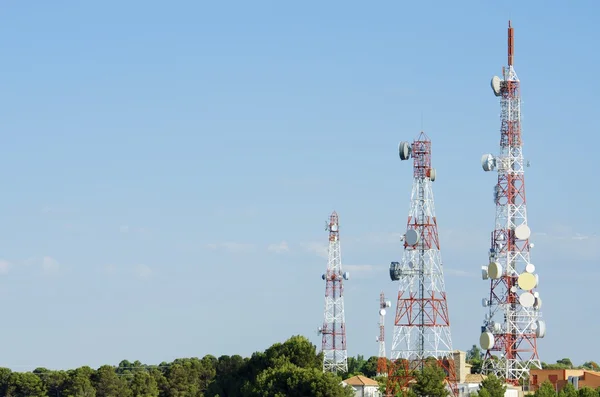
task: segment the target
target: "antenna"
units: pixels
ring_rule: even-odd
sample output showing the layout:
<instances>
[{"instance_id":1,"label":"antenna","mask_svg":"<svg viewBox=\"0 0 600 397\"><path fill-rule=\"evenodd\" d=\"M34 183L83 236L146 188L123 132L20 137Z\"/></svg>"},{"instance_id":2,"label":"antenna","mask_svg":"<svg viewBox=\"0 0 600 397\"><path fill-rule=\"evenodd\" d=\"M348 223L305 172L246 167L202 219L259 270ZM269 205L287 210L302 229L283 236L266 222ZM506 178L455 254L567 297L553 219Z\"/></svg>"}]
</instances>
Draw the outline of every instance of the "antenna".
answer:
<instances>
[{"instance_id":1,"label":"antenna","mask_svg":"<svg viewBox=\"0 0 600 397\"><path fill-rule=\"evenodd\" d=\"M513 67L514 49L514 30L509 19L508 30L508 67L503 68L503 78L494 76L491 83L495 96L500 98L501 114L500 152L496 157L490 154L482 155L481 166L485 172L497 171L497 182L494 188L494 201L496 208L495 226L491 234L491 247L488 253L489 263L481 268L483 280L489 280L489 292L482 302L486 311L480 337L480 347L486 351L482 365L482 373L493 374L516 386L528 378L530 368L541 368L537 350L537 339L545 337L546 327L541 314L541 300L536 290L539 280L536 268L530 261L530 250L534 245L529 242L531 231L528 225L524 175L526 166L522 149L520 81Z\"/></svg>"},{"instance_id":2,"label":"antenna","mask_svg":"<svg viewBox=\"0 0 600 397\"><path fill-rule=\"evenodd\" d=\"M342 270L339 235L339 221L337 213L335 211L331 214L327 227L329 234L329 244L327 269L326 273L322 275L322 279L326 281L324 317L323 327L318 329L322 337L323 367L323 372L344 373L348 372L347 362L347 358L343 288L343 280L349 280L349 272L342 273Z\"/></svg>"},{"instance_id":3,"label":"antenna","mask_svg":"<svg viewBox=\"0 0 600 397\"><path fill-rule=\"evenodd\" d=\"M413 157L413 179L411 203L403 244L404 250L401 262L391 262L389 271L392 281L399 281L399 288L395 319L391 359L393 363L388 371L387 395L395 395L408 387L413 380L415 371L423 369L424 365L431 360L441 366L447 375L447 385L454 395L458 395L456 372L454 361L441 255L434 204L432 186L436 176L435 169L431 167L431 142L425 133L421 132L418 138L411 143L401 141L398 148L401 161Z\"/></svg>"},{"instance_id":4,"label":"antenna","mask_svg":"<svg viewBox=\"0 0 600 397\"><path fill-rule=\"evenodd\" d=\"M377 364L377 376L387 376L387 361L385 343L385 322L386 308L391 307L391 302L385 300L385 296L383 290L380 294L379 311L380 320L379 321L379 336L377 340L379 344L379 354Z\"/></svg>"}]
</instances>

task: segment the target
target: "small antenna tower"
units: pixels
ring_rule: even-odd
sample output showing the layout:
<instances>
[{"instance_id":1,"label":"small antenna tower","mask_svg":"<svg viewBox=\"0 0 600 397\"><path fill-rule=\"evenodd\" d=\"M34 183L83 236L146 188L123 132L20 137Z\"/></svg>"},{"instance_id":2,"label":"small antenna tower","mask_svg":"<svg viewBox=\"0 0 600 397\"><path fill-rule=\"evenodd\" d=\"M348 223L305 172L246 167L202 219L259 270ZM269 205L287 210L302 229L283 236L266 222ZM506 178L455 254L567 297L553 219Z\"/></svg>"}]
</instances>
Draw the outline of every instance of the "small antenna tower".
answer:
<instances>
[{"instance_id":1,"label":"small antenna tower","mask_svg":"<svg viewBox=\"0 0 600 397\"><path fill-rule=\"evenodd\" d=\"M392 354L393 368L388 373L387 394L396 395L400 391L406 391L416 372L423 369L425 365L435 363L444 370L448 387L454 395L458 393L445 288L432 185L436 178L436 171L431 166L431 140L422 132L412 145L407 142L399 142L399 153L401 161L413 157L413 181L410 210L407 223L407 230L403 237L404 247L402 262L392 262L390 266L390 276L393 281L400 281L396 311Z\"/></svg>"},{"instance_id":2,"label":"small antenna tower","mask_svg":"<svg viewBox=\"0 0 600 397\"><path fill-rule=\"evenodd\" d=\"M383 291L380 293L379 316L380 318L379 323L379 335L377 339L376 339L379 344L379 354L377 364L377 376L387 376L387 362L385 342L385 322L386 308L391 307L391 302L385 300L384 292Z\"/></svg>"},{"instance_id":3,"label":"small antenna tower","mask_svg":"<svg viewBox=\"0 0 600 397\"><path fill-rule=\"evenodd\" d=\"M523 153L522 148L520 82L513 67L514 45L514 32L509 20L508 31L508 66L503 68L503 77L493 76L491 86L496 97L500 97L501 110L500 155L484 154L481 159L483 171L497 171L497 182L494 188L494 200L496 208L495 227L491 234L491 245L488 265L482 267L482 278L490 282L489 295L481 301L487 311L481 331L480 342L481 348L486 351L481 371L485 374L494 374L509 383L516 385L528 378L530 367L542 368L537 351L537 338L545 337L546 325L542 319L540 310L542 302L537 291L538 279L535 266L530 262L530 248L534 247L529 241L531 233L527 220ZM500 352L499 357L494 357L493 352Z\"/></svg>"},{"instance_id":4,"label":"small antenna tower","mask_svg":"<svg viewBox=\"0 0 600 397\"><path fill-rule=\"evenodd\" d=\"M322 279L326 281L325 297L324 320L323 327L317 330L322 336L323 368L323 372L344 373L348 371L347 362L346 335L343 292L343 280L349 280L349 272L342 273L341 254L339 236L339 222L337 213L334 211L331 215L326 228L329 232L328 264L326 273L322 275Z\"/></svg>"}]
</instances>

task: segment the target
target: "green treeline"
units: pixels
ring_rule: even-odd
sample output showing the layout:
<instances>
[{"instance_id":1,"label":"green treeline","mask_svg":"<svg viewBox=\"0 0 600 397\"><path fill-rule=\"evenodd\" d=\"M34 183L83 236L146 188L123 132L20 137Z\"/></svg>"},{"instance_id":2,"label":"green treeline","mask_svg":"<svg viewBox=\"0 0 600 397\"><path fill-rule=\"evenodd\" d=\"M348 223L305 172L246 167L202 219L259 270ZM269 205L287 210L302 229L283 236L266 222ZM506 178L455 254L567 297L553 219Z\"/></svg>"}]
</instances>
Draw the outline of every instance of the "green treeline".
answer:
<instances>
[{"instance_id":1,"label":"green treeline","mask_svg":"<svg viewBox=\"0 0 600 397\"><path fill-rule=\"evenodd\" d=\"M0 368L0 397L255 397L305 396L326 397L353 397L351 389L341 386L342 377L322 372L322 356L316 352L316 348L307 338L295 336L282 343L276 343L263 352L257 352L247 359L237 355L216 357L209 355L199 358L177 359L170 363L164 362L158 365L145 365L139 362L122 361L117 367L105 365L95 370L86 366L75 369L55 371L39 368L31 372L13 372L7 368Z\"/></svg>"},{"instance_id":2,"label":"green treeline","mask_svg":"<svg viewBox=\"0 0 600 397\"><path fill-rule=\"evenodd\" d=\"M336 375L322 372L322 356L307 338L300 336L294 336L283 343L276 343L263 352L257 352L247 359L238 355L215 357L209 354L201 358L189 358L177 359L170 363L164 362L158 365L146 365L139 362L122 361L117 367L105 365L95 370L87 366L69 370L52 370L38 368L31 372L14 372L7 368L0 368L0 397L307 397L353 397L351 388L342 386L341 381L358 373L376 380L377 356L365 360L363 356L348 357L348 373ZM409 396L446 397L448 392L443 383L445 375L436 364L415 375L417 381L411 388ZM482 383L479 397L503 397L505 389L497 378L491 377ZM570 385L558 393L558 397L600 397L600 391L584 388L576 392ZM557 395L551 384L545 384L535 393L535 397L550 397ZM467 360L476 366L482 356L475 345L467 354ZM564 359L546 367L574 367L569 359ZM584 363L585 367L598 368L594 362ZM385 380L380 378L382 390Z\"/></svg>"}]
</instances>

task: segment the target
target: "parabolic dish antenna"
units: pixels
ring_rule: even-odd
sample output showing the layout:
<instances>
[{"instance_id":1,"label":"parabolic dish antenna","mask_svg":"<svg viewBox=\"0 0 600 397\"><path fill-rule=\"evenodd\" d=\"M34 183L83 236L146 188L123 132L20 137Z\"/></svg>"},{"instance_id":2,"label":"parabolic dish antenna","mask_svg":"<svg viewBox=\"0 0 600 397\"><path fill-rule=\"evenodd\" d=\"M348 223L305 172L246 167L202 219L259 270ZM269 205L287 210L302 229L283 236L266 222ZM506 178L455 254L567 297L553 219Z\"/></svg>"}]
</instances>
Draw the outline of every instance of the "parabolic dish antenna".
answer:
<instances>
[{"instance_id":1,"label":"parabolic dish antenna","mask_svg":"<svg viewBox=\"0 0 600 397\"><path fill-rule=\"evenodd\" d=\"M432 182L434 182L436 178L436 172L435 168L430 168L429 171L429 177Z\"/></svg>"},{"instance_id":2,"label":"parabolic dish antenna","mask_svg":"<svg viewBox=\"0 0 600 397\"><path fill-rule=\"evenodd\" d=\"M542 320L538 320L537 323L538 326L536 330L536 335L538 338L542 338L545 336L546 332L546 326L544 321Z\"/></svg>"},{"instance_id":3,"label":"parabolic dish antenna","mask_svg":"<svg viewBox=\"0 0 600 397\"><path fill-rule=\"evenodd\" d=\"M534 307L535 309L540 310L542 306L542 302L541 297L540 299L539 296L535 298Z\"/></svg>"},{"instance_id":4,"label":"parabolic dish antenna","mask_svg":"<svg viewBox=\"0 0 600 397\"><path fill-rule=\"evenodd\" d=\"M540 295L538 291L537 291L533 293L535 298L539 298Z\"/></svg>"},{"instance_id":5,"label":"parabolic dish antenna","mask_svg":"<svg viewBox=\"0 0 600 397\"><path fill-rule=\"evenodd\" d=\"M491 171L495 168L496 164L495 158L490 154L484 154L481 159L481 163L483 170L487 172Z\"/></svg>"},{"instance_id":6,"label":"parabolic dish antenna","mask_svg":"<svg viewBox=\"0 0 600 397\"><path fill-rule=\"evenodd\" d=\"M528 291L531 290L536 287L535 286L536 281L535 279L535 275L526 272L519 275L517 283L520 289Z\"/></svg>"},{"instance_id":7,"label":"parabolic dish antenna","mask_svg":"<svg viewBox=\"0 0 600 397\"><path fill-rule=\"evenodd\" d=\"M491 86L496 97L501 95L501 81L499 77L497 76L493 76L493 77L491 80Z\"/></svg>"},{"instance_id":8,"label":"parabolic dish antenna","mask_svg":"<svg viewBox=\"0 0 600 397\"><path fill-rule=\"evenodd\" d=\"M386 314L386 310L382 308L383 309L380 309L379 313L381 316L385 316Z\"/></svg>"},{"instance_id":9,"label":"parabolic dish antenna","mask_svg":"<svg viewBox=\"0 0 600 397\"><path fill-rule=\"evenodd\" d=\"M527 292L525 292L519 296L519 303L524 307L525 307L529 308L533 306L535 302L535 298L532 293Z\"/></svg>"},{"instance_id":10,"label":"parabolic dish antenna","mask_svg":"<svg viewBox=\"0 0 600 397\"><path fill-rule=\"evenodd\" d=\"M481 334L480 339L480 345L483 350L487 350L491 349L494 345L495 339L492 333L488 332L485 332Z\"/></svg>"},{"instance_id":11,"label":"parabolic dish antenna","mask_svg":"<svg viewBox=\"0 0 600 397\"><path fill-rule=\"evenodd\" d=\"M537 274L535 274L536 281L536 285L534 286L538 287L539 285L539 275Z\"/></svg>"},{"instance_id":12,"label":"parabolic dish antenna","mask_svg":"<svg viewBox=\"0 0 600 397\"><path fill-rule=\"evenodd\" d=\"M481 271L482 269L482 278L483 280L487 280L489 276L488 273L488 267L486 266L482 266Z\"/></svg>"},{"instance_id":13,"label":"parabolic dish antenna","mask_svg":"<svg viewBox=\"0 0 600 397\"><path fill-rule=\"evenodd\" d=\"M410 246L414 246L415 245L419 242L419 236L415 229L408 229L405 235L405 239L406 243Z\"/></svg>"},{"instance_id":14,"label":"parabolic dish antenna","mask_svg":"<svg viewBox=\"0 0 600 397\"><path fill-rule=\"evenodd\" d=\"M407 160L410 158L411 152L411 148L409 143L404 141L402 141L401 143L400 141L398 148L399 152L399 156L401 160Z\"/></svg>"},{"instance_id":15,"label":"parabolic dish antenna","mask_svg":"<svg viewBox=\"0 0 600 397\"><path fill-rule=\"evenodd\" d=\"M526 265L525 270L526 272L530 273L534 273L535 269L535 266L532 264L530 263Z\"/></svg>"},{"instance_id":16,"label":"parabolic dish antenna","mask_svg":"<svg viewBox=\"0 0 600 397\"><path fill-rule=\"evenodd\" d=\"M517 227L516 227L514 231L515 235L516 238L520 240L527 240L530 236L531 232L529 227L525 224L522 224Z\"/></svg>"},{"instance_id":17,"label":"parabolic dish antenna","mask_svg":"<svg viewBox=\"0 0 600 397\"><path fill-rule=\"evenodd\" d=\"M512 286L510 289L511 292L515 293L517 291L517 287L516 286Z\"/></svg>"},{"instance_id":18,"label":"parabolic dish antenna","mask_svg":"<svg viewBox=\"0 0 600 397\"><path fill-rule=\"evenodd\" d=\"M491 262L488 267L488 271L489 277L493 279L497 279L501 277L502 275L502 269L503 271L501 264L500 264L496 262Z\"/></svg>"},{"instance_id":19,"label":"parabolic dish antenna","mask_svg":"<svg viewBox=\"0 0 600 397\"><path fill-rule=\"evenodd\" d=\"M335 231L334 232L338 230L338 228L337 224L333 224L331 227L331 231Z\"/></svg>"}]
</instances>

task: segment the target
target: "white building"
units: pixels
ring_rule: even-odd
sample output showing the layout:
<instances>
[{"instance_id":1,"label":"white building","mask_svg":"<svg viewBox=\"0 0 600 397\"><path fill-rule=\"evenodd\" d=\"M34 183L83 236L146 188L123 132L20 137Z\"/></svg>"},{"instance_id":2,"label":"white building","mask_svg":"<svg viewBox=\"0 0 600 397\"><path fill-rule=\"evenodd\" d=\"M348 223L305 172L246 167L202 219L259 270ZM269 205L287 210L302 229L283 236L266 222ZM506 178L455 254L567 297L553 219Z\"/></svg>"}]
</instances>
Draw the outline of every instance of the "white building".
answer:
<instances>
[{"instance_id":1,"label":"white building","mask_svg":"<svg viewBox=\"0 0 600 397\"><path fill-rule=\"evenodd\" d=\"M357 375L347 379L342 382L342 384L351 386L354 390L355 396L358 397L382 397L382 395L379 391L379 385L377 381L371 379L361 375Z\"/></svg>"}]
</instances>

